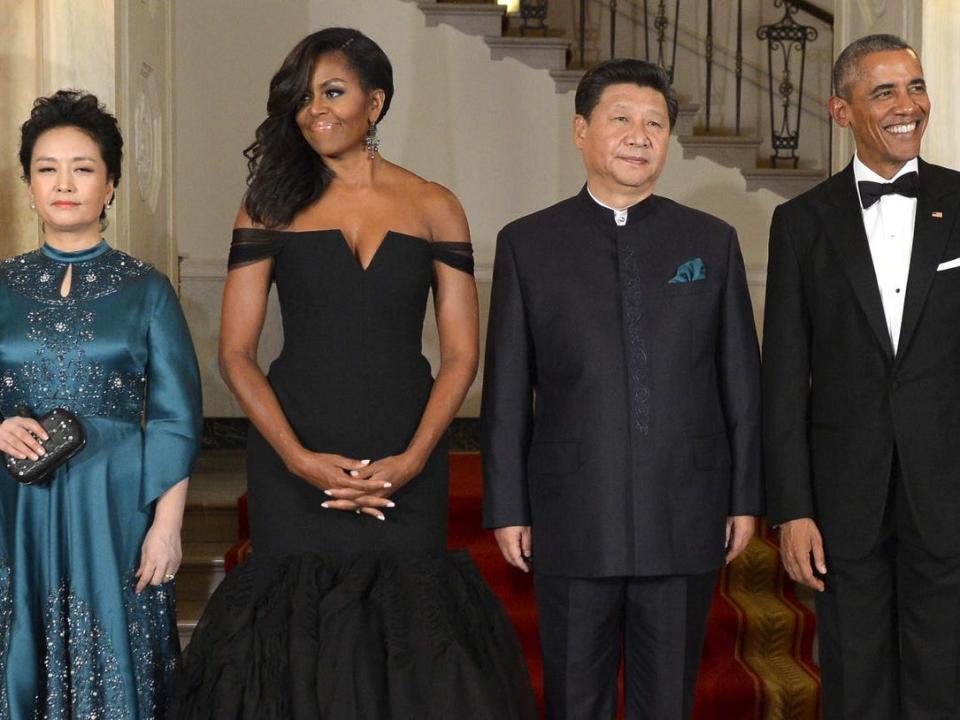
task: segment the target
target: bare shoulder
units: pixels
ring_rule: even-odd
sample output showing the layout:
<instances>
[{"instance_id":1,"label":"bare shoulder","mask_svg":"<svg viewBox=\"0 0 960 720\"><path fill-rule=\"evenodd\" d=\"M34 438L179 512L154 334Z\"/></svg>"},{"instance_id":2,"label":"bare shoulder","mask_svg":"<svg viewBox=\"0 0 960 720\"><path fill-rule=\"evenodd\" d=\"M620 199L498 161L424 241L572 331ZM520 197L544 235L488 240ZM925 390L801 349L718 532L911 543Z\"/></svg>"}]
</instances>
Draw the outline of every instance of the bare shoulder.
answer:
<instances>
[{"instance_id":1,"label":"bare shoulder","mask_svg":"<svg viewBox=\"0 0 960 720\"><path fill-rule=\"evenodd\" d=\"M470 235L467 220L461 204L455 194L439 183L423 181L417 191L416 195L419 208L431 232L431 240L445 242L470 242Z\"/></svg>"},{"instance_id":2,"label":"bare shoulder","mask_svg":"<svg viewBox=\"0 0 960 720\"><path fill-rule=\"evenodd\" d=\"M235 218L234 229L252 229L258 227L253 221L247 212L243 202L242 201Z\"/></svg>"},{"instance_id":3,"label":"bare shoulder","mask_svg":"<svg viewBox=\"0 0 960 720\"><path fill-rule=\"evenodd\" d=\"M433 242L470 242L470 235L465 213L455 194L441 184L429 181L410 171L391 163L388 167L390 184L395 201L408 210L411 223L421 227L421 236Z\"/></svg>"}]
</instances>

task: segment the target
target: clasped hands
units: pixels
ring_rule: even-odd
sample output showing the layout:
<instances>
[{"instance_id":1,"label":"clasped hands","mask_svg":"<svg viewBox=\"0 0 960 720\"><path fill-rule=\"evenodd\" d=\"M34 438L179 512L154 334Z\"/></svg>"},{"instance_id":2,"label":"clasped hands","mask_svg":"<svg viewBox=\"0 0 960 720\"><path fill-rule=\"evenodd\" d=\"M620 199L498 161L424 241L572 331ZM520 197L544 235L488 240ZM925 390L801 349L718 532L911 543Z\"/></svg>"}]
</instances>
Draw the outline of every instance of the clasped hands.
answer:
<instances>
[{"instance_id":1,"label":"clasped hands","mask_svg":"<svg viewBox=\"0 0 960 720\"><path fill-rule=\"evenodd\" d=\"M420 465L405 453L385 457L376 461L351 459L340 455L305 451L291 467L291 471L312 485L322 490L330 499L321 504L323 508L367 514L380 520L386 520L384 510L394 508L396 504L389 498L420 471Z\"/></svg>"}]
</instances>

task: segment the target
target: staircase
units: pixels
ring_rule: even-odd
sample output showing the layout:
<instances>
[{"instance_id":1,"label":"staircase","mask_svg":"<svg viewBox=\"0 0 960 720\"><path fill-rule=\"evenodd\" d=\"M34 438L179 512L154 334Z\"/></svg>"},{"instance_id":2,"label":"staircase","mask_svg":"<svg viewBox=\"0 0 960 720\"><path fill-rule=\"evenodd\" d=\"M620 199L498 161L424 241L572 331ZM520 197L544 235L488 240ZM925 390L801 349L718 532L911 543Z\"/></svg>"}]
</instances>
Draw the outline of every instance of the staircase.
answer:
<instances>
[{"instance_id":1,"label":"staircase","mask_svg":"<svg viewBox=\"0 0 960 720\"><path fill-rule=\"evenodd\" d=\"M575 44L573 29L551 29L545 36L520 34L520 19L493 0L485 2L465 2L461 0L416 0L418 8L423 12L428 27L446 24L468 35L481 36L489 47L491 59L495 61L512 58L530 67L544 70L553 79L558 94L569 93L575 89L586 69L573 64L575 57ZM686 160L703 156L721 165L739 169L745 179L747 191L767 189L785 198L793 197L813 187L827 177L826 158L803 162L799 168L772 167L768 152L761 154L761 146L770 146L757 130L744 129L739 135L731 128L715 128L708 134L703 127L704 108L698 99L704 90L684 87L682 81L677 81L681 101L679 118L675 130ZM818 130L828 127L825 111Z\"/></svg>"},{"instance_id":2,"label":"staircase","mask_svg":"<svg viewBox=\"0 0 960 720\"><path fill-rule=\"evenodd\" d=\"M244 451L203 451L190 482L182 532L183 560L177 576L177 595L178 627L182 648L188 643L210 595L224 577L224 558L227 552L236 542L238 535L238 513L237 500L246 490Z\"/></svg>"}]
</instances>

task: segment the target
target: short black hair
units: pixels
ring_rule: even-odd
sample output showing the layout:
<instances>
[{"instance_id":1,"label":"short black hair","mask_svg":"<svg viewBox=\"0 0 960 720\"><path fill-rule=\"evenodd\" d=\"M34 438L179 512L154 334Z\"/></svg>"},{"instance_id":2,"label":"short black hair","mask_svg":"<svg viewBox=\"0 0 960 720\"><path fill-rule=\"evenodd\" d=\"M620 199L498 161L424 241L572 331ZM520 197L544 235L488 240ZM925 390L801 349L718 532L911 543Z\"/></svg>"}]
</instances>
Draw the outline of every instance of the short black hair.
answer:
<instances>
[{"instance_id":1,"label":"short black hair","mask_svg":"<svg viewBox=\"0 0 960 720\"><path fill-rule=\"evenodd\" d=\"M671 130L675 124L679 107L678 97L665 70L656 64L643 60L628 58L618 58L601 62L587 71L578 84L575 97L575 112L589 121L591 115L604 91L608 86L616 84L632 84L642 87L649 87L661 93L666 102Z\"/></svg>"},{"instance_id":2,"label":"short black hair","mask_svg":"<svg viewBox=\"0 0 960 720\"><path fill-rule=\"evenodd\" d=\"M97 145L106 167L108 176L115 188L120 182L123 150L123 139L116 117L108 112L95 95L79 90L60 90L50 96L37 98L34 102L30 117L21 127L21 137L19 156L23 181L29 181L32 156L36 142L44 132L61 127L73 127L87 134ZM101 214L101 221L106 217L105 209Z\"/></svg>"},{"instance_id":3,"label":"short black hair","mask_svg":"<svg viewBox=\"0 0 960 720\"><path fill-rule=\"evenodd\" d=\"M899 37L889 34L874 34L857 39L848 45L839 55L833 67L832 78L835 94L849 101L850 97L850 87L858 71L859 61L866 55L877 52L904 50L916 51L907 43Z\"/></svg>"}]
</instances>

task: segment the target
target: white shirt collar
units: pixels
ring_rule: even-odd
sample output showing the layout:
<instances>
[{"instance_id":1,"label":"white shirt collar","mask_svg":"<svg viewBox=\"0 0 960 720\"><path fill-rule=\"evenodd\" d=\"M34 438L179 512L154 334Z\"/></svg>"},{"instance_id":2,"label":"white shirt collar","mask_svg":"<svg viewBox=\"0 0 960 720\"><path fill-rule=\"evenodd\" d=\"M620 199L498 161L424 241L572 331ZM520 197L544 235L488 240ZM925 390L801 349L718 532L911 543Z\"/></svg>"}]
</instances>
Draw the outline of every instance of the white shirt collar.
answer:
<instances>
[{"instance_id":1,"label":"white shirt collar","mask_svg":"<svg viewBox=\"0 0 960 720\"><path fill-rule=\"evenodd\" d=\"M854 175L856 182L867 181L883 183L890 183L905 174L912 172L918 172L918 161L916 157L906 162L902 168L897 172L893 178L887 179L882 177L867 166L860 160L858 155L855 154L853 162Z\"/></svg>"},{"instance_id":2,"label":"white shirt collar","mask_svg":"<svg viewBox=\"0 0 960 720\"><path fill-rule=\"evenodd\" d=\"M615 208L599 200L590 190L589 186L587 186L587 190L592 200L600 206L613 212L615 224L620 227L626 225L628 217L629 209L627 208L621 209Z\"/></svg>"},{"instance_id":3,"label":"white shirt collar","mask_svg":"<svg viewBox=\"0 0 960 720\"><path fill-rule=\"evenodd\" d=\"M587 184L587 189L588 193L595 203L606 209L610 210L616 214L621 213L627 212L628 208L616 208L609 205L605 203L600 200L593 194L588 185Z\"/></svg>"}]
</instances>

